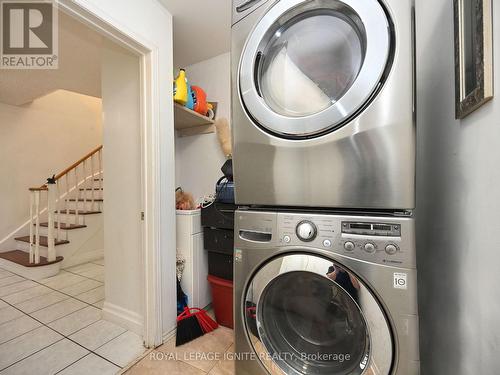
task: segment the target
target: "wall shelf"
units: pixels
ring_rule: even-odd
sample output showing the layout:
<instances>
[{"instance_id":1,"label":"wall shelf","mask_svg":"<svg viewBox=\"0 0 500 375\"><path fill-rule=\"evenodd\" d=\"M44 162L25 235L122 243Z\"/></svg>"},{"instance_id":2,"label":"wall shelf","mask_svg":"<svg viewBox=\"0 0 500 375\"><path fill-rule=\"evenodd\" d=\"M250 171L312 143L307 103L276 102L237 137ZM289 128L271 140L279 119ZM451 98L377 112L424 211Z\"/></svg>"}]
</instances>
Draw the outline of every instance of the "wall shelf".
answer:
<instances>
[{"instance_id":1,"label":"wall shelf","mask_svg":"<svg viewBox=\"0 0 500 375\"><path fill-rule=\"evenodd\" d=\"M214 133L215 131L214 121L205 116L204 116L177 103L174 103L174 127L180 137L202 134Z\"/></svg>"}]
</instances>

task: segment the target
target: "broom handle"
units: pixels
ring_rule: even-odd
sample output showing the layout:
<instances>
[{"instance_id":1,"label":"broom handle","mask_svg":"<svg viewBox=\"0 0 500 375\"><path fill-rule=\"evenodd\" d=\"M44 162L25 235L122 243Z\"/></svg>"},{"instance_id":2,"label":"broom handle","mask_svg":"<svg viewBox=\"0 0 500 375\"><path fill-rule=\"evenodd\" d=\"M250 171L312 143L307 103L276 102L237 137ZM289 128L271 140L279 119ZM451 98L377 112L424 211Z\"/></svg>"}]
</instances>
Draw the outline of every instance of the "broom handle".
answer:
<instances>
[{"instance_id":1,"label":"broom handle","mask_svg":"<svg viewBox=\"0 0 500 375\"><path fill-rule=\"evenodd\" d=\"M193 308L185 307L184 311L177 317L177 321L179 321L192 316L196 314L203 311L205 311L199 308ZM192 310L196 311L193 314Z\"/></svg>"}]
</instances>

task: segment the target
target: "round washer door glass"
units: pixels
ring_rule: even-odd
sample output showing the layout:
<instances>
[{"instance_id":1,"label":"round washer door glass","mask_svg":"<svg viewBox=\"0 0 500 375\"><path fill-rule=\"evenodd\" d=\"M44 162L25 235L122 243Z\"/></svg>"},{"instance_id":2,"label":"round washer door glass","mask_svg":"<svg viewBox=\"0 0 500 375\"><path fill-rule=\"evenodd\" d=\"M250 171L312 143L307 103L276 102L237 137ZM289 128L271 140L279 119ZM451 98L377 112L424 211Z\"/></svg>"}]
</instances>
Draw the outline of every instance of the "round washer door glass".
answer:
<instances>
[{"instance_id":1,"label":"round washer door glass","mask_svg":"<svg viewBox=\"0 0 500 375\"><path fill-rule=\"evenodd\" d=\"M245 304L247 333L259 358L271 374L291 374L360 375L371 369L379 373L389 373L392 361L392 348L386 346L392 343L391 333L383 311L372 294L354 274L338 263L321 257L305 254L294 254L280 257L265 265L254 277L247 291Z\"/></svg>"},{"instance_id":2,"label":"round washer door glass","mask_svg":"<svg viewBox=\"0 0 500 375\"><path fill-rule=\"evenodd\" d=\"M377 0L280 0L274 4L257 24L248 39L241 58L239 80L241 98L246 109L258 125L278 135L297 137L318 135L339 126L366 103L379 84L387 65L390 48L390 28L385 12Z\"/></svg>"}]
</instances>

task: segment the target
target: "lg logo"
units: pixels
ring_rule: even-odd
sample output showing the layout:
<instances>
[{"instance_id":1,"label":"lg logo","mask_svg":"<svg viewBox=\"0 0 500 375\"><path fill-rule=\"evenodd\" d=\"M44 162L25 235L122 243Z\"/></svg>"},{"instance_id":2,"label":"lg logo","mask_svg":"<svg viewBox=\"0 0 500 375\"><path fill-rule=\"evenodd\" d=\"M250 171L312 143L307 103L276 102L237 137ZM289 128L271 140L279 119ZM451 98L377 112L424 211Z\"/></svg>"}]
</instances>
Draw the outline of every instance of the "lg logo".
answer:
<instances>
[{"instance_id":1,"label":"lg logo","mask_svg":"<svg viewBox=\"0 0 500 375\"><path fill-rule=\"evenodd\" d=\"M46 1L14 1L0 0L1 7L2 35L1 59L2 67L7 68L29 69L38 68L55 68L57 60L57 12L53 3Z\"/></svg>"}]
</instances>

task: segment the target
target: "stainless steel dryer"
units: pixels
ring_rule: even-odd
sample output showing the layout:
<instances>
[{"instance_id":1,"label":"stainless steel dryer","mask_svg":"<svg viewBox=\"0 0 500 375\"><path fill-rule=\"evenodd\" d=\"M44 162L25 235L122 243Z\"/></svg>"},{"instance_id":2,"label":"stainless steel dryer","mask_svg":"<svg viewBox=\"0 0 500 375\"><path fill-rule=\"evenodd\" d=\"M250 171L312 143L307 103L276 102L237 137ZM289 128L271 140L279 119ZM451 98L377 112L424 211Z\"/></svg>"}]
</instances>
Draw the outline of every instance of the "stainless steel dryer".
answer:
<instances>
[{"instance_id":1,"label":"stainless steel dryer","mask_svg":"<svg viewBox=\"0 0 500 375\"><path fill-rule=\"evenodd\" d=\"M233 0L232 51L232 97L233 155L237 204L273 206L333 207L401 209L414 209L415 148L413 62L413 0Z\"/></svg>"},{"instance_id":2,"label":"stainless steel dryer","mask_svg":"<svg viewBox=\"0 0 500 375\"><path fill-rule=\"evenodd\" d=\"M239 211L235 215L236 220L234 292L236 375L262 375L267 374L286 375L419 375L418 327L414 234L414 221L410 218L335 215L285 212Z\"/></svg>"}]
</instances>

